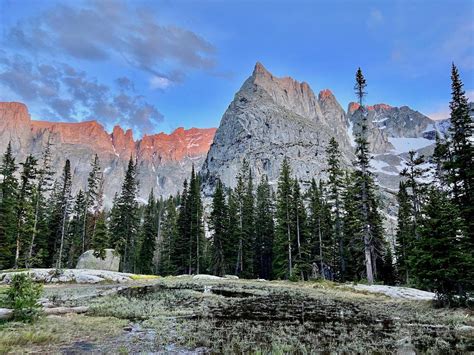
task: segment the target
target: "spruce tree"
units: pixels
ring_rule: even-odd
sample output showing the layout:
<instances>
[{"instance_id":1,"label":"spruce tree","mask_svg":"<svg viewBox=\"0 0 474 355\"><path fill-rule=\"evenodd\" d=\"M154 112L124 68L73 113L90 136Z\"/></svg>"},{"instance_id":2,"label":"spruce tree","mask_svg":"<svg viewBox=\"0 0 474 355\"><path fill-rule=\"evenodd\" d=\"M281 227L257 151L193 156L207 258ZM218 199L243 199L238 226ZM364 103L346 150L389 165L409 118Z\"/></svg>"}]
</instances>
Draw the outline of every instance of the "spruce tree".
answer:
<instances>
[{"instance_id":1,"label":"spruce tree","mask_svg":"<svg viewBox=\"0 0 474 355\"><path fill-rule=\"evenodd\" d=\"M409 196L406 189L406 184L402 181L399 186L399 190L397 195L398 205L398 225L396 233L396 244L395 248L397 263L397 271L399 276L405 284L409 284L410 276L410 265L409 267L410 254L413 249L414 245L413 243L415 238L413 226L412 211Z\"/></svg>"},{"instance_id":2,"label":"spruce tree","mask_svg":"<svg viewBox=\"0 0 474 355\"><path fill-rule=\"evenodd\" d=\"M52 166L52 159L51 150L52 144L49 136L46 145L42 153L42 157L37 172L37 183L33 193L34 207L34 220L28 247L28 253L25 260L25 266L28 268L35 265L39 266L44 265L45 260L44 259L47 253L48 237L50 234L48 230L48 210L46 203L47 194L50 193L53 187L54 179L53 180L54 172Z\"/></svg>"},{"instance_id":3,"label":"spruce tree","mask_svg":"<svg viewBox=\"0 0 474 355\"><path fill-rule=\"evenodd\" d=\"M410 196L412 203L412 216L413 234L417 237L417 226L420 215L421 207L423 203L423 199L426 194L426 185L425 181L429 169L424 167L425 161L424 156L413 151L409 151L405 167L400 174L405 181L405 185L409 188Z\"/></svg>"},{"instance_id":4,"label":"spruce tree","mask_svg":"<svg viewBox=\"0 0 474 355\"><path fill-rule=\"evenodd\" d=\"M69 226L68 241L67 246L67 250L65 250L65 254L68 255L68 260L67 264L70 268L75 266L79 258L82 253L82 239L83 233L82 233L84 224L83 221L84 217L85 195L83 191L80 189L76 195L73 209L71 214L72 216Z\"/></svg>"},{"instance_id":5,"label":"spruce tree","mask_svg":"<svg viewBox=\"0 0 474 355\"><path fill-rule=\"evenodd\" d=\"M179 210L177 223L178 225L178 237L175 244L175 248L173 250L172 258L178 274L191 273L191 269L189 267L189 256L192 251L192 245L190 245L191 235L190 227L191 219L191 213L189 203L190 199L189 196L187 179L183 183L183 190L180 197Z\"/></svg>"},{"instance_id":6,"label":"spruce tree","mask_svg":"<svg viewBox=\"0 0 474 355\"><path fill-rule=\"evenodd\" d=\"M156 209L156 202L154 196L153 189L152 189L149 196L147 206L146 204L144 215L144 220L142 228L141 238L142 240L140 248L140 253L138 262L139 270L142 274L153 274L154 269L153 264L153 259L156 247L156 238L158 231L158 221L156 217L157 212Z\"/></svg>"},{"instance_id":7,"label":"spruce tree","mask_svg":"<svg viewBox=\"0 0 474 355\"><path fill-rule=\"evenodd\" d=\"M298 275L295 273L294 278L298 277L303 280L309 275L311 268L311 264L309 259L310 251L309 239L307 236L307 216L300 189L300 185L296 177L292 182L291 218L293 225L291 229L295 232L294 244L291 248L296 252L294 260L295 268L297 267Z\"/></svg>"},{"instance_id":8,"label":"spruce tree","mask_svg":"<svg viewBox=\"0 0 474 355\"><path fill-rule=\"evenodd\" d=\"M159 273L163 275L172 275L176 273L177 269L176 264L175 266L176 261L173 257L175 254L176 243L179 235L178 228L178 217L176 209L176 203L174 198L170 197L166 202L161 233L162 237L160 241L159 249L160 255L160 261L158 269Z\"/></svg>"},{"instance_id":9,"label":"spruce tree","mask_svg":"<svg viewBox=\"0 0 474 355\"><path fill-rule=\"evenodd\" d=\"M257 188L256 201L255 228L256 237L255 250L255 262L254 271L259 278L266 279L272 279L272 273L273 249L274 234L275 230L274 221L274 209L271 190L267 177L263 175Z\"/></svg>"},{"instance_id":10,"label":"spruce tree","mask_svg":"<svg viewBox=\"0 0 474 355\"><path fill-rule=\"evenodd\" d=\"M445 193L436 189L430 189L429 194L429 199L423 210L423 218L420 222L419 230L420 238L415 241L415 246L410 262L413 267L413 275L420 287L426 288L435 292L440 303L445 306L455 305L468 301L468 292L473 290L474 270L473 256L467 238L461 237L466 234L462 219L456 205L452 203Z\"/></svg>"},{"instance_id":11,"label":"spruce tree","mask_svg":"<svg viewBox=\"0 0 474 355\"><path fill-rule=\"evenodd\" d=\"M116 205L113 207L111 225L111 244L114 248L121 256L121 267L124 272L133 272L136 266L135 261L138 234L140 225L138 204L136 200L138 192L138 183L136 177L136 164L133 160L133 157L130 157L120 195L115 201Z\"/></svg>"},{"instance_id":12,"label":"spruce tree","mask_svg":"<svg viewBox=\"0 0 474 355\"><path fill-rule=\"evenodd\" d=\"M9 142L7 149L2 159L2 164L0 168L0 174L3 178L0 185L0 264L0 269L4 269L13 266L14 260L16 230L18 186L18 182L15 176L17 169L12 151L11 142Z\"/></svg>"},{"instance_id":13,"label":"spruce tree","mask_svg":"<svg viewBox=\"0 0 474 355\"><path fill-rule=\"evenodd\" d=\"M225 245L228 232L228 209L225 197L224 189L220 180L217 181L215 192L213 196L212 209L210 214L209 225L212 232L212 267L214 275L222 276L226 274Z\"/></svg>"},{"instance_id":14,"label":"spruce tree","mask_svg":"<svg viewBox=\"0 0 474 355\"><path fill-rule=\"evenodd\" d=\"M242 208L242 232L243 236L242 255L243 266L240 271L240 275L243 277L250 278L254 277L254 272L253 268L254 264L255 232L255 200L253 182L252 174L250 168L244 164L244 168L246 173L246 185Z\"/></svg>"},{"instance_id":15,"label":"spruce tree","mask_svg":"<svg viewBox=\"0 0 474 355\"><path fill-rule=\"evenodd\" d=\"M106 256L106 249L108 245L109 241L108 229L106 223L106 215L104 211L103 211L98 214L93 236L92 239L91 246L93 250L93 255L98 258L104 260Z\"/></svg>"},{"instance_id":16,"label":"spruce tree","mask_svg":"<svg viewBox=\"0 0 474 355\"><path fill-rule=\"evenodd\" d=\"M23 249L27 244L27 239L32 233L34 226L34 206L35 182L37 171L37 160L32 155L28 155L24 163L21 163L22 167L22 171L20 177L20 182L17 203L16 250L15 255L14 268L18 268L20 261L20 256L26 256Z\"/></svg>"},{"instance_id":17,"label":"spruce tree","mask_svg":"<svg viewBox=\"0 0 474 355\"><path fill-rule=\"evenodd\" d=\"M287 159L285 158L282 165L278 182L277 200L276 207L276 226L274 248L273 268L274 276L277 278L283 278L290 279L293 275L293 267L294 249L293 251L294 240L291 215L293 184L291 177L291 169Z\"/></svg>"},{"instance_id":18,"label":"spruce tree","mask_svg":"<svg viewBox=\"0 0 474 355\"><path fill-rule=\"evenodd\" d=\"M96 220L96 216L100 209L99 201L101 200L101 187L103 178L100 166L100 162L97 153L91 163L91 169L88 176L85 197L85 202L83 214L84 214L83 220L82 237L82 254L89 248L90 238L94 232Z\"/></svg>"},{"instance_id":19,"label":"spruce tree","mask_svg":"<svg viewBox=\"0 0 474 355\"><path fill-rule=\"evenodd\" d=\"M50 225L51 237L49 247L49 251L50 265L55 265L56 268L62 268L65 260L64 250L69 220L69 216L71 211L71 199L72 181L70 161L66 160L61 178L56 185L56 190L52 199L53 212L51 218Z\"/></svg>"},{"instance_id":20,"label":"spruce tree","mask_svg":"<svg viewBox=\"0 0 474 355\"><path fill-rule=\"evenodd\" d=\"M341 203L341 196L343 189L343 172L340 161L341 155L338 144L334 137L332 137L326 150L328 167L327 169L328 177L329 203L331 207L333 218L333 235L332 239L336 243L338 252L337 257L338 261L339 279L344 282L346 269L345 248L343 234L342 219L343 213Z\"/></svg>"},{"instance_id":21,"label":"spruce tree","mask_svg":"<svg viewBox=\"0 0 474 355\"><path fill-rule=\"evenodd\" d=\"M450 116L451 125L449 129L450 137L451 158L446 167L448 171L448 178L453 190L455 201L467 226L472 246L474 247L474 168L473 123L469 113L468 99L463 87L463 85L457 68L453 63L451 75L452 85L452 98L450 103L451 117Z\"/></svg>"}]
</instances>

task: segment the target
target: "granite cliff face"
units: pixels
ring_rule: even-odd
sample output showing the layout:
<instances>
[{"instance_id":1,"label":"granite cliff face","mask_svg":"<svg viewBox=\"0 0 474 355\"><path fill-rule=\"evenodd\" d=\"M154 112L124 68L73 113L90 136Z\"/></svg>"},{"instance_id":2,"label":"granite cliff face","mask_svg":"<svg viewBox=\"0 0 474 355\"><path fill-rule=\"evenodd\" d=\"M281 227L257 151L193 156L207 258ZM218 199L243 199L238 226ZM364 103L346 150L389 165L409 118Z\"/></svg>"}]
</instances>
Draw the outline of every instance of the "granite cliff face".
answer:
<instances>
[{"instance_id":1,"label":"granite cliff face","mask_svg":"<svg viewBox=\"0 0 474 355\"><path fill-rule=\"evenodd\" d=\"M253 72L237 93L223 116L201 172L206 192L211 191L218 177L226 186L235 187L236 177L244 159L248 160L254 176L258 180L263 173L268 176L271 184L276 184L282 161L287 157L294 173L305 185L314 177L324 176L325 162L325 149L331 137L335 136L341 147L344 162L348 164L352 157L350 140L348 134L344 111L330 91L324 89L317 98L307 83L300 83L290 77L276 78L261 65L257 63Z\"/></svg>"},{"instance_id":2,"label":"granite cliff face","mask_svg":"<svg viewBox=\"0 0 474 355\"><path fill-rule=\"evenodd\" d=\"M339 142L344 164L350 165L354 159L355 138L359 129L359 123L362 117L358 104L350 103L346 113L330 90L322 90L317 97L306 82L301 83L289 77L277 78L265 69L262 64L257 63L252 74L244 83L225 112L201 171L205 185L204 190L206 194L211 193L217 177L226 185L233 187L236 182L235 178L242 165L244 159L248 160L254 176L258 180L263 173L268 176L271 184L276 185L283 158L288 158L294 174L304 185L314 178L325 177L326 161L325 149L330 138L334 137ZM370 148L373 157L372 170L377 176L379 184L384 188L395 191L398 187L399 173L403 168L408 150L419 150L426 154L432 150L437 126L435 122L426 116L405 106L396 108L386 104L377 104L372 106L366 106L367 112Z\"/></svg>"},{"instance_id":3,"label":"granite cliff face","mask_svg":"<svg viewBox=\"0 0 474 355\"><path fill-rule=\"evenodd\" d=\"M131 155L138 160L138 175L140 182L140 199L145 201L152 187L157 196L173 194L180 189L185 178L189 176L193 163L198 170L204 160L215 133L215 128L201 129L194 128L187 130L179 128L169 135L163 133L146 136L135 142L131 129L125 131L117 125L110 134L96 121L73 123L31 121L26 105L19 103L5 102L0 104L0 152L4 152L10 140L18 164L30 153L39 156L49 137L53 145L52 152L54 169L59 175L66 159L70 160L73 173L73 186L74 192L84 188L93 155L98 154L105 179L104 193L105 202L109 207L115 192L120 190L126 166Z\"/></svg>"}]
</instances>

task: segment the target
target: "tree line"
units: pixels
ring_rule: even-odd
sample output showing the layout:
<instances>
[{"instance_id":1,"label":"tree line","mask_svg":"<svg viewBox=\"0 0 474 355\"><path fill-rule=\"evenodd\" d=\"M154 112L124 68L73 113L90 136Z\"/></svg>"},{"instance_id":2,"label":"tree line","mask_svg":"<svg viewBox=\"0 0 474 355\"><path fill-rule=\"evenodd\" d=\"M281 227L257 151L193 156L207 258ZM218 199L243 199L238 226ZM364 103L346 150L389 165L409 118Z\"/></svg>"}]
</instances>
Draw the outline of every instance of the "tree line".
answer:
<instances>
[{"instance_id":1,"label":"tree line","mask_svg":"<svg viewBox=\"0 0 474 355\"><path fill-rule=\"evenodd\" d=\"M98 156L93 158L86 186L73 196L70 161L66 160L61 177L54 181L51 160L51 144L49 140L40 159L30 155L17 167L10 143L3 157L0 172L3 177L0 188L0 269L26 267L74 267L83 252L92 248L97 257L105 257L105 248L114 248L121 256L121 271L165 275L211 273L219 276L230 274L245 278L305 280L319 278L342 282L359 281L408 284L435 291L444 304L466 298L473 285L472 130L466 98L457 69L452 67L451 133L445 137L437 137L435 152L432 161L435 168L428 171L425 158L410 151L397 196L399 205L395 249L385 239L380 195L370 165L371 156L367 136L367 110L364 106L366 81L360 68L356 74L355 92L358 99L360 120L356 140L356 158L352 168L343 167L338 142L333 137L326 148L327 164L324 180L301 181L294 177L287 158L283 162L276 188L271 186L266 176L255 182L249 163L244 161L237 176L235 189L227 187L217 180L209 211L205 211L201 193L201 177L192 170L179 195L156 199L152 190L145 206L138 203L137 161L130 157L121 189L114 197L111 210L103 209L102 190L104 180ZM426 178L431 172L437 183L428 184Z\"/></svg>"}]
</instances>

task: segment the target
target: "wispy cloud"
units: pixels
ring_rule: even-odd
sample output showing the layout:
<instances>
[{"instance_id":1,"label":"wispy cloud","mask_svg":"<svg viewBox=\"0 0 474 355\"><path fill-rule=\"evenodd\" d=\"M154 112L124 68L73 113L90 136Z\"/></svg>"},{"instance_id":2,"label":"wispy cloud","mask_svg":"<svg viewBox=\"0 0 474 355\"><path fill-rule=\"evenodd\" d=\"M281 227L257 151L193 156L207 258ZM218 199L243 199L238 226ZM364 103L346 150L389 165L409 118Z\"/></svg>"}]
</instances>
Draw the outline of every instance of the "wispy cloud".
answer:
<instances>
[{"instance_id":1,"label":"wispy cloud","mask_svg":"<svg viewBox=\"0 0 474 355\"><path fill-rule=\"evenodd\" d=\"M0 73L0 82L7 88L18 95L22 99L28 102L39 102L43 108L41 113L45 118L74 121L81 120L98 120L109 126L117 123L134 129L138 133L148 133L153 132L153 127L162 120L163 116L154 105L150 104L140 95L135 95L132 82L129 78L123 77L119 78L115 81L116 85L110 87L100 83L94 78L89 77L85 72L76 70L69 65L62 63L35 64L23 56L17 55L10 57L2 55L1 64L3 69Z\"/></svg>"},{"instance_id":2,"label":"wispy cloud","mask_svg":"<svg viewBox=\"0 0 474 355\"><path fill-rule=\"evenodd\" d=\"M153 12L119 0L95 0L84 3L67 2L52 6L32 17L22 19L10 28L3 28L4 37L0 42L0 86L28 104L35 104L46 119L75 120L97 119L107 126L118 123L135 130L138 134L152 132L155 124L164 118L156 107L136 92L137 86L163 90L184 80L189 70L215 70L215 47L205 39L186 28L160 22ZM129 77L121 76L107 83L79 68L92 68L110 63L118 66L129 65L132 71L139 73L135 78L145 78L145 83L136 82Z\"/></svg>"},{"instance_id":3,"label":"wispy cloud","mask_svg":"<svg viewBox=\"0 0 474 355\"><path fill-rule=\"evenodd\" d=\"M366 19L366 24L369 29L374 29L384 23L384 17L380 9L372 9L369 13L367 20Z\"/></svg>"}]
</instances>

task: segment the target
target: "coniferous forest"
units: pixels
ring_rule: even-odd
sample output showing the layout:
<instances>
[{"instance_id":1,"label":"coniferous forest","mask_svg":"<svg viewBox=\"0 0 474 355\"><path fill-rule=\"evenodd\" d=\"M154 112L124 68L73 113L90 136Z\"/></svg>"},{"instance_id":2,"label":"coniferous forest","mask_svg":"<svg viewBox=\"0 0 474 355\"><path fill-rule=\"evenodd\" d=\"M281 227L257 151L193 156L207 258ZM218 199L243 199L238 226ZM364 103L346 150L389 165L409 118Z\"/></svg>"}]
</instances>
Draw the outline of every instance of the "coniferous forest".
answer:
<instances>
[{"instance_id":1,"label":"coniferous forest","mask_svg":"<svg viewBox=\"0 0 474 355\"><path fill-rule=\"evenodd\" d=\"M50 268L74 268L81 254L92 248L97 257L104 257L106 248L112 248L121 255L121 271L146 274L171 275L207 273L221 276L230 274L245 278L304 280L320 278L340 282L353 281L373 283L409 285L436 292L441 306L467 303L474 286L474 181L472 123L468 110L468 103L457 68L452 66L451 126L446 137L437 136L434 155L428 159L414 152L409 153L396 198L398 202L398 224L394 246L385 238L383 206L376 179L370 168L371 155L367 135L367 113L364 104L367 83L361 70L357 70L355 91L363 118L356 141L355 160L351 168L343 164L337 141L333 137L326 146L327 166L323 180L301 181L293 174L288 159L282 164L277 185L270 185L265 175L256 181L248 160L242 163L235 188L229 188L217 180L213 195L206 206L201 189L201 177L194 169L178 195L156 199L152 191L145 206L137 202L138 184L136 159L130 158L120 193L115 195L112 208L104 209L102 198L103 174L98 156L92 158L87 185L73 196L70 161L66 159L60 178L55 180L51 165L51 143L46 144L40 157L30 155L22 162L17 161L9 144L1 159L0 210L0 269L41 267Z\"/></svg>"}]
</instances>

